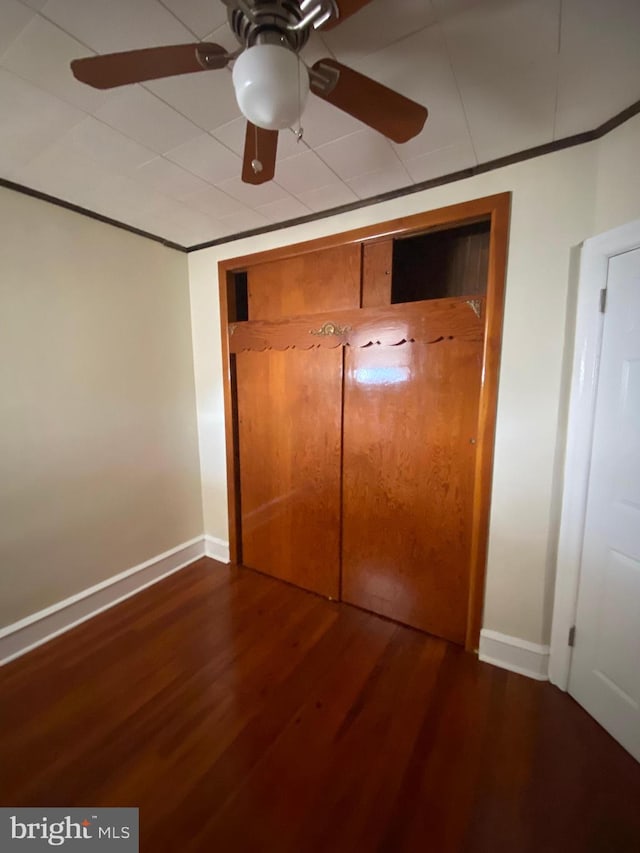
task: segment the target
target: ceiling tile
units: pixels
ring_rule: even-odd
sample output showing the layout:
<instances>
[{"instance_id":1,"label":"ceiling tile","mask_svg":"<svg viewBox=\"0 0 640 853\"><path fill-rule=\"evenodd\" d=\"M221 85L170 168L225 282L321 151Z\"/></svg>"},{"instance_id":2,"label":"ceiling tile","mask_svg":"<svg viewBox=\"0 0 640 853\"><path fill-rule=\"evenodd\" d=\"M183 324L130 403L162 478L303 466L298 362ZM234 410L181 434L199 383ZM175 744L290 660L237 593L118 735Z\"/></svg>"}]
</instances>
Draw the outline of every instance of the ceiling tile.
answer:
<instances>
[{"instance_id":1,"label":"ceiling tile","mask_svg":"<svg viewBox=\"0 0 640 853\"><path fill-rule=\"evenodd\" d=\"M249 210L246 206L236 199L216 187L209 187L207 189L184 198L185 205L215 217L227 216L233 213L244 210Z\"/></svg>"},{"instance_id":2,"label":"ceiling tile","mask_svg":"<svg viewBox=\"0 0 640 853\"><path fill-rule=\"evenodd\" d=\"M178 43L187 43L194 40L192 34L165 8L154 0L107 0L49 0L42 9L42 14L60 26L71 35L101 54Z\"/></svg>"},{"instance_id":3,"label":"ceiling tile","mask_svg":"<svg viewBox=\"0 0 640 853\"><path fill-rule=\"evenodd\" d=\"M412 185L412 179L402 164L398 163L396 167L387 168L381 171L367 173L346 181L352 190L362 199L369 198L408 186Z\"/></svg>"},{"instance_id":4,"label":"ceiling tile","mask_svg":"<svg viewBox=\"0 0 640 853\"><path fill-rule=\"evenodd\" d=\"M0 64L4 65L4 53L9 47L14 40L34 17L35 12L27 8L16 0L0 0L0 20L2 23L0 27Z\"/></svg>"},{"instance_id":5,"label":"ceiling tile","mask_svg":"<svg viewBox=\"0 0 640 853\"><path fill-rule=\"evenodd\" d=\"M473 143L479 163L483 163L551 141L554 123L556 74L554 70L544 69L531 69L526 79L522 77L517 81L507 76L493 84L490 90L484 87L477 89L471 95L471 86L467 90L471 106L467 107Z\"/></svg>"},{"instance_id":6,"label":"ceiling tile","mask_svg":"<svg viewBox=\"0 0 640 853\"><path fill-rule=\"evenodd\" d=\"M122 174L130 173L156 156L154 152L120 133L109 126L88 115L83 121L76 125L59 141L64 144L72 155L85 155L105 168L110 169Z\"/></svg>"},{"instance_id":7,"label":"ceiling tile","mask_svg":"<svg viewBox=\"0 0 640 853\"><path fill-rule=\"evenodd\" d=\"M214 0L162 0L163 5L167 7L200 39L215 29L225 24L227 19L227 9L223 4Z\"/></svg>"},{"instance_id":8,"label":"ceiling tile","mask_svg":"<svg viewBox=\"0 0 640 853\"><path fill-rule=\"evenodd\" d=\"M560 0L516 0L508 4L501 0L489 0L484 3L467 8L443 22L442 27L457 78L478 159L482 162L546 142L552 138L556 94L559 6Z\"/></svg>"},{"instance_id":9,"label":"ceiling tile","mask_svg":"<svg viewBox=\"0 0 640 853\"><path fill-rule=\"evenodd\" d=\"M48 0L20 0L25 4L31 7L36 10L39 10L43 8L47 1Z\"/></svg>"},{"instance_id":10,"label":"ceiling tile","mask_svg":"<svg viewBox=\"0 0 640 853\"><path fill-rule=\"evenodd\" d=\"M317 189L300 193L299 198L307 207L316 212L330 209L344 205L359 200L355 194L346 184L337 182L336 183Z\"/></svg>"},{"instance_id":11,"label":"ceiling tile","mask_svg":"<svg viewBox=\"0 0 640 853\"><path fill-rule=\"evenodd\" d=\"M84 110L93 112L110 97L107 92L95 89L76 80L71 72L70 65L71 60L88 54L87 48L44 18L36 16L27 26L2 57L0 64L12 72Z\"/></svg>"},{"instance_id":12,"label":"ceiling tile","mask_svg":"<svg viewBox=\"0 0 640 853\"><path fill-rule=\"evenodd\" d=\"M225 217L220 217L220 222L225 226L231 229L231 233L238 233L263 227L272 223L267 218L254 210L243 212L238 212Z\"/></svg>"},{"instance_id":13,"label":"ceiling tile","mask_svg":"<svg viewBox=\"0 0 640 853\"><path fill-rule=\"evenodd\" d=\"M216 183L240 174L242 163L241 159L208 134L201 133L200 135L166 153L168 159L184 167L191 172L211 183Z\"/></svg>"},{"instance_id":14,"label":"ceiling tile","mask_svg":"<svg viewBox=\"0 0 640 853\"><path fill-rule=\"evenodd\" d=\"M556 138L562 138L586 130L595 128L640 98L640 2L636 0L609 0L605 4L598 0L564 0L563 8Z\"/></svg>"},{"instance_id":15,"label":"ceiling tile","mask_svg":"<svg viewBox=\"0 0 640 853\"><path fill-rule=\"evenodd\" d=\"M281 222L308 215L312 212L309 208L293 197L290 197L256 207L256 210L267 218L272 222Z\"/></svg>"},{"instance_id":16,"label":"ceiling tile","mask_svg":"<svg viewBox=\"0 0 640 853\"><path fill-rule=\"evenodd\" d=\"M244 152L244 148L246 128L246 119L241 116L232 121L212 130L211 134L226 146L242 157ZM301 148L296 136L291 130L287 129L279 132L277 155L278 160L293 156L301 152Z\"/></svg>"},{"instance_id":17,"label":"ceiling tile","mask_svg":"<svg viewBox=\"0 0 640 853\"><path fill-rule=\"evenodd\" d=\"M374 0L355 15L339 25L336 29L321 33L323 38L338 60L347 64L355 63L361 58L385 47L411 34L432 24L435 18L431 3L424 0L396 0L392 5L384 0Z\"/></svg>"},{"instance_id":18,"label":"ceiling tile","mask_svg":"<svg viewBox=\"0 0 640 853\"><path fill-rule=\"evenodd\" d=\"M182 200L199 192L205 191L210 187L207 183L174 163L162 157L156 157L138 168L132 176L136 180L174 199Z\"/></svg>"},{"instance_id":19,"label":"ceiling tile","mask_svg":"<svg viewBox=\"0 0 640 853\"><path fill-rule=\"evenodd\" d=\"M304 152L278 162L276 172L276 181L289 192L297 195L301 192L325 186L336 180L336 175L313 151L305 150Z\"/></svg>"},{"instance_id":20,"label":"ceiling tile","mask_svg":"<svg viewBox=\"0 0 640 853\"><path fill-rule=\"evenodd\" d=\"M205 41L218 44L225 48L230 54L239 49L240 45L234 33L226 23L207 33Z\"/></svg>"},{"instance_id":21,"label":"ceiling tile","mask_svg":"<svg viewBox=\"0 0 640 853\"><path fill-rule=\"evenodd\" d=\"M239 169L237 176L229 180L220 183L219 188L229 195L233 197L247 206L252 208L288 197L287 191L280 186L276 181L272 181L259 185L253 185L242 182Z\"/></svg>"},{"instance_id":22,"label":"ceiling tile","mask_svg":"<svg viewBox=\"0 0 640 853\"><path fill-rule=\"evenodd\" d=\"M343 179L353 178L368 172L375 172L390 168L395 169L399 163L398 158L390 144L383 136L369 129L365 129L358 132L319 147L315 150L322 160L336 173Z\"/></svg>"},{"instance_id":23,"label":"ceiling tile","mask_svg":"<svg viewBox=\"0 0 640 853\"><path fill-rule=\"evenodd\" d=\"M106 187L115 185L119 176L110 172L85 151L74 151L64 140L56 140L21 169L16 177L21 183L66 201L81 205L104 215L114 216L113 208L106 210L102 202L102 197ZM125 199L122 199L122 206L116 218L122 218L125 213ZM136 201L133 209L138 209L140 203Z\"/></svg>"},{"instance_id":24,"label":"ceiling tile","mask_svg":"<svg viewBox=\"0 0 640 853\"><path fill-rule=\"evenodd\" d=\"M406 159L468 139L468 130L463 107L444 39L439 27L431 27L406 38L392 47L365 58L359 63L358 70L406 96L427 107L429 115L421 134L408 142L394 147L401 159Z\"/></svg>"},{"instance_id":25,"label":"ceiling tile","mask_svg":"<svg viewBox=\"0 0 640 853\"><path fill-rule=\"evenodd\" d=\"M0 69L0 114L3 118L0 122L0 173L7 177L16 169L24 165L84 118L84 114L75 108L40 90L5 70Z\"/></svg>"},{"instance_id":26,"label":"ceiling tile","mask_svg":"<svg viewBox=\"0 0 640 853\"><path fill-rule=\"evenodd\" d=\"M140 86L125 86L113 94L95 113L96 117L144 145L161 154L197 137L202 132L199 128Z\"/></svg>"},{"instance_id":27,"label":"ceiling tile","mask_svg":"<svg viewBox=\"0 0 640 853\"><path fill-rule=\"evenodd\" d=\"M419 157L404 161L405 167L411 176L414 182L418 183L447 175L476 165L475 155L472 146L467 142L430 152Z\"/></svg>"},{"instance_id":28,"label":"ceiling tile","mask_svg":"<svg viewBox=\"0 0 640 853\"><path fill-rule=\"evenodd\" d=\"M92 192L95 203L90 205L92 209L118 220L134 224L132 218L136 216L135 224L139 227L144 227L138 223L148 221L149 212L158 206L159 198L158 194L137 184L126 176L107 174L99 180L95 177ZM152 230L147 226L144 230Z\"/></svg>"},{"instance_id":29,"label":"ceiling tile","mask_svg":"<svg viewBox=\"0 0 640 853\"><path fill-rule=\"evenodd\" d=\"M302 117L303 137L309 144L315 148L320 145L362 130L365 126L356 119L334 106L310 93L309 98Z\"/></svg>"},{"instance_id":30,"label":"ceiling tile","mask_svg":"<svg viewBox=\"0 0 640 853\"><path fill-rule=\"evenodd\" d=\"M157 81L150 81L144 85L176 110L206 131L237 118L240 112L236 102L230 71L224 69L213 71L177 76Z\"/></svg>"},{"instance_id":31,"label":"ceiling tile","mask_svg":"<svg viewBox=\"0 0 640 853\"><path fill-rule=\"evenodd\" d=\"M168 199L158 199L145 219L150 224L149 231L172 240L183 246L187 247L217 239L229 232L219 221L214 218L189 208L177 201Z\"/></svg>"}]
</instances>

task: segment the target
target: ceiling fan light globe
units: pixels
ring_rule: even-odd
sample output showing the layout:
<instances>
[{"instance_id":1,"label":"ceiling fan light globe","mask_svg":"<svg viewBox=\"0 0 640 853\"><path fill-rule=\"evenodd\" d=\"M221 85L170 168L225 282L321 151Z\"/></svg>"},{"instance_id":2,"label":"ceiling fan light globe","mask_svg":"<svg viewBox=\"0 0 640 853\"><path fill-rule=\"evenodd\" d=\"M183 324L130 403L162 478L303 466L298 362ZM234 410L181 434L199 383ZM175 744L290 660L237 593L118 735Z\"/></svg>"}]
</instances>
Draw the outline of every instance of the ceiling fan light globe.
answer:
<instances>
[{"instance_id":1,"label":"ceiling fan light globe","mask_svg":"<svg viewBox=\"0 0 640 853\"><path fill-rule=\"evenodd\" d=\"M309 88L309 79L307 69L296 54L284 46L269 44L262 44L248 48L237 59L233 68L233 81L238 106L245 117L256 126L270 130L280 130L294 125L300 117L307 99Z\"/></svg>"}]
</instances>

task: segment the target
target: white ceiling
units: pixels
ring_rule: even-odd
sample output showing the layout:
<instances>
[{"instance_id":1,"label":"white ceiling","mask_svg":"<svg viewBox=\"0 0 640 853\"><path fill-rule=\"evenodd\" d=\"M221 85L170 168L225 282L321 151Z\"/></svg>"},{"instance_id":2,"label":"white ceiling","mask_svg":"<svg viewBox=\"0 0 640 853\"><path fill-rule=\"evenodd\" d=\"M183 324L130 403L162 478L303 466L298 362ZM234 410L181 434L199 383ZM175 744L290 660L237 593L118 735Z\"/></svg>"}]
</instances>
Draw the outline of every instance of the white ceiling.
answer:
<instances>
[{"instance_id":1,"label":"white ceiling","mask_svg":"<svg viewBox=\"0 0 640 853\"><path fill-rule=\"evenodd\" d=\"M640 0L376 0L332 32L314 35L302 54L309 64L329 55L426 105L430 114L422 134L404 145L394 144L312 95L303 117L304 139L299 144L291 131L281 132L275 181L254 188L239 180L245 124L236 105L229 71L194 74L101 92L75 81L69 69L70 60L87 55L203 39L236 48L236 41L226 25L226 7L218 0L0 0L0 176L187 246L326 210L417 183L594 128L640 98Z\"/></svg>"}]
</instances>

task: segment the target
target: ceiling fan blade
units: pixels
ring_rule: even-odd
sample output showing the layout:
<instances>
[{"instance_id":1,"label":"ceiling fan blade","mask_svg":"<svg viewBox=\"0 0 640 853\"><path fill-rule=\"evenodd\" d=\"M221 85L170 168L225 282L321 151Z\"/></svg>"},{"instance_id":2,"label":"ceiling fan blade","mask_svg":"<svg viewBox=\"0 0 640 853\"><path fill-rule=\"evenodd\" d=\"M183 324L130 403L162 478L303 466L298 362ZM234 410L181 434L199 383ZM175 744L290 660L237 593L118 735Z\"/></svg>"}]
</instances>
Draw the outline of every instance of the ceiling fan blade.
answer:
<instances>
[{"instance_id":1,"label":"ceiling fan blade","mask_svg":"<svg viewBox=\"0 0 640 853\"><path fill-rule=\"evenodd\" d=\"M339 12L338 18L333 18L326 24L321 27L322 30L329 30L337 26L347 18L354 14L369 3L372 0L337 0L335 4Z\"/></svg>"},{"instance_id":2,"label":"ceiling fan blade","mask_svg":"<svg viewBox=\"0 0 640 853\"><path fill-rule=\"evenodd\" d=\"M278 131L263 129L247 121L242 173L242 182L257 185L267 182L273 179L275 171L278 135Z\"/></svg>"},{"instance_id":3,"label":"ceiling fan blade","mask_svg":"<svg viewBox=\"0 0 640 853\"><path fill-rule=\"evenodd\" d=\"M428 111L425 107L393 90L332 59L326 59L317 61L312 67L310 77L310 87L314 94L356 118L396 143L406 142L420 133L428 115Z\"/></svg>"},{"instance_id":4,"label":"ceiling fan blade","mask_svg":"<svg viewBox=\"0 0 640 853\"><path fill-rule=\"evenodd\" d=\"M105 89L143 81L225 67L228 61L228 54L225 48L217 44L196 42L188 44L149 48L78 59L71 62L71 68L75 77L82 82L99 89Z\"/></svg>"}]
</instances>

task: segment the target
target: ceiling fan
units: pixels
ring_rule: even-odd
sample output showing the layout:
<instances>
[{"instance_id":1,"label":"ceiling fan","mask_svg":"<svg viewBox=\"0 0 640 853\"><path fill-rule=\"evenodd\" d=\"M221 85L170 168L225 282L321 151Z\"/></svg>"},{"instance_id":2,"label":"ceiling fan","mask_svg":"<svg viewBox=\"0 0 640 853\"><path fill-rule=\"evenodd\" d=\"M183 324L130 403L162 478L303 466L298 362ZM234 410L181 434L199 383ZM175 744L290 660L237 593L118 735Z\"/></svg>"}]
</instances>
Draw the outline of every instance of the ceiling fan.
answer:
<instances>
[{"instance_id":1,"label":"ceiling fan","mask_svg":"<svg viewBox=\"0 0 640 853\"><path fill-rule=\"evenodd\" d=\"M300 118L309 91L397 143L407 142L422 130L428 114L425 107L331 58L321 59L308 68L299 56L313 28L331 29L366 5L371 0L221 0L227 6L229 24L241 47L230 53L221 45L205 42L149 48L77 59L71 63L72 72L78 80L99 89L104 89L177 75L225 68L233 62L232 76L239 108L247 120L242 172L242 181L252 184L261 184L272 179L275 172L278 131L294 125Z\"/></svg>"}]
</instances>

